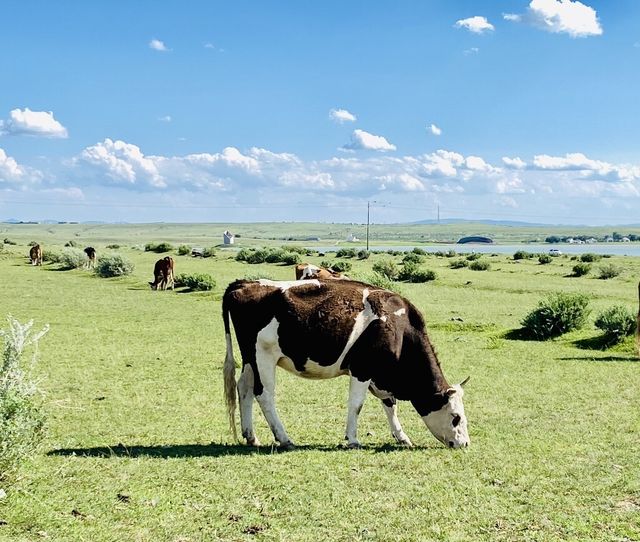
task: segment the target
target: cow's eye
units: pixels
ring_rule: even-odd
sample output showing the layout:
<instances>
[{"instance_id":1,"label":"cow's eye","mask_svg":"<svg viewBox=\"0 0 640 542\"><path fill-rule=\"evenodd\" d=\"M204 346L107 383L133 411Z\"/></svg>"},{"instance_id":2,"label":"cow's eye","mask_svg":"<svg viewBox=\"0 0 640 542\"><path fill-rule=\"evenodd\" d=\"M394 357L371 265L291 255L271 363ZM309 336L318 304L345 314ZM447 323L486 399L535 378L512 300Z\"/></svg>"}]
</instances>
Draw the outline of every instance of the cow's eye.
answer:
<instances>
[{"instance_id":1,"label":"cow's eye","mask_svg":"<svg viewBox=\"0 0 640 542\"><path fill-rule=\"evenodd\" d=\"M453 418L452 422L452 426L455 427L460 423L461 419L460 415L455 415Z\"/></svg>"}]
</instances>

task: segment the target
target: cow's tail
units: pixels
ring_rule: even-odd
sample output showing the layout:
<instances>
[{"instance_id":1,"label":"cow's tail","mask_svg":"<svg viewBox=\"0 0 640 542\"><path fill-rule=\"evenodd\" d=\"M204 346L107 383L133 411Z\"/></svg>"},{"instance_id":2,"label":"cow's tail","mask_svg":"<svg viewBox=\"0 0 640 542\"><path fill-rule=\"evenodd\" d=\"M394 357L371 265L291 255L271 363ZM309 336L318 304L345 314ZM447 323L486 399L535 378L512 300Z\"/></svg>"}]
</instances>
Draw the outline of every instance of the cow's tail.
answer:
<instances>
[{"instance_id":1,"label":"cow's tail","mask_svg":"<svg viewBox=\"0 0 640 542\"><path fill-rule=\"evenodd\" d=\"M227 296L225 295L222 302L226 347L226 355L223 369L224 387L225 399L230 427L233 435L234 441L238 441L235 418L237 395L235 373L235 362L233 354L233 348L230 328L229 311L227 304Z\"/></svg>"},{"instance_id":2,"label":"cow's tail","mask_svg":"<svg viewBox=\"0 0 640 542\"><path fill-rule=\"evenodd\" d=\"M638 288L638 293L639 305L636 326L636 333L635 337L637 354L640 358L640 283L639 281Z\"/></svg>"}]
</instances>

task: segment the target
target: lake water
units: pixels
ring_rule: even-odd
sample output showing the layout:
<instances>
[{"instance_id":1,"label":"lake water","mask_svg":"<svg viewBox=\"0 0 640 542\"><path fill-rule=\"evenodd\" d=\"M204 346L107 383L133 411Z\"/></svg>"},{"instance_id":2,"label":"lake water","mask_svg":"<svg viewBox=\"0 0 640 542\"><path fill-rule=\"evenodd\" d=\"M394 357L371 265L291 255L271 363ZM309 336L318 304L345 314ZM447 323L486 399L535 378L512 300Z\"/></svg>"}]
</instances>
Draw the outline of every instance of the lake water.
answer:
<instances>
[{"instance_id":1,"label":"lake water","mask_svg":"<svg viewBox=\"0 0 640 542\"><path fill-rule=\"evenodd\" d=\"M607 243L585 244L513 244L509 245L473 243L460 244L415 245L427 252L433 252L454 250L458 253L469 253L473 252L482 253L512 254L519 250L534 253L548 253L550 249L558 249L564 254L578 254L589 253L634 256L640 256L640 243ZM366 246L353 243L330 246L309 248L323 252L335 252L342 248L352 248L356 250L364 250ZM411 251L414 246L389 246L370 246L370 250L381 251L393 250L404 251Z\"/></svg>"}]
</instances>

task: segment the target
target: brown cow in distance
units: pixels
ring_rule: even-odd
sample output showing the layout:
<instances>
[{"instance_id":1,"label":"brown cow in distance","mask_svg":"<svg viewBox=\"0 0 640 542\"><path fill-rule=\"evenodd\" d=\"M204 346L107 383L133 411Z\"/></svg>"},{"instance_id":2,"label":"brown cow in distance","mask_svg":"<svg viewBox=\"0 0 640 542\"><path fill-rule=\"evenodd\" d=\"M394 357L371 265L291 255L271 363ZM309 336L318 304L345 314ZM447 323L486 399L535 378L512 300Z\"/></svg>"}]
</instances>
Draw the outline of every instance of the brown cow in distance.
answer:
<instances>
[{"instance_id":1,"label":"brown cow in distance","mask_svg":"<svg viewBox=\"0 0 640 542\"><path fill-rule=\"evenodd\" d=\"M92 247L86 247L83 252L87 255L88 261L85 265L86 268L93 268L95 267L96 259L96 250Z\"/></svg>"},{"instance_id":2,"label":"brown cow in distance","mask_svg":"<svg viewBox=\"0 0 640 542\"><path fill-rule=\"evenodd\" d=\"M295 272L296 280L311 279L339 279L346 278L340 273L335 271L330 268L329 269L321 267L308 263L304 263L295 265Z\"/></svg>"},{"instance_id":3,"label":"brown cow in distance","mask_svg":"<svg viewBox=\"0 0 640 542\"><path fill-rule=\"evenodd\" d=\"M170 287L174 290L174 285L175 281L174 276L174 260L169 255L155 262L154 271L154 281L149 283L150 287L154 290L158 289L165 290Z\"/></svg>"},{"instance_id":4,"label":"brown cow in distance","mask_svg":"<svg viewBox=\"0 0 640 542\"><path fill-rule=\"evenodd\" d=\"M32 265L42 265L43 256L42 253L42 249L39 244L35 244L37 245L32 246L29 253L30 259Z\"/></svg>"}]
</instances>

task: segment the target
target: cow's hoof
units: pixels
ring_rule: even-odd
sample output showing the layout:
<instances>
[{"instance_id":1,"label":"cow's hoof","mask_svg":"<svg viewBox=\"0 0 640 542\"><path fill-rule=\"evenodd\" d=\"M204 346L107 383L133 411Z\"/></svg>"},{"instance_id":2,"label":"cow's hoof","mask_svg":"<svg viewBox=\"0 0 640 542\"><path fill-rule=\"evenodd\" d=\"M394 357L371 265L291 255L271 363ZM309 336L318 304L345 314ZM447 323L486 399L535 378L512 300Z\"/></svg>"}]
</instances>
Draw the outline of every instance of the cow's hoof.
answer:
<instances>
[{"instance_id":1,"label":"cow's hoof","mask_svg":"<svg viewBox=\"0 0 640 542\"><path fill-rule=\"evenodd\" d=\"M259 447L261 446L261 444L258 438L254 437L252 438L247 438L246 441L248 442L246 442L248 446Z\"/></svg>"},{"instance_id":2,"label":"cow's hoof","mask_svg":"<svg viewBox=\"0 0 640 542\"><path fill-rule=\"evenodd\" d=\"M348 449L361 449L362 447L362 446L359 442L355 441L357 442L351 442L347 444Z\"/></svg>"},{"instance_id":3,"label":"cow's hoof","mask_svg":"<svg viewBox=\"0 0 640 542\"><path fill-rule=\"evenodd\" d=\"M290 442L282 443L278 446L278 450L283 451L291 451L296 449L296 447L293 442L289 441Z\"/></svg>"}]
</instances>

